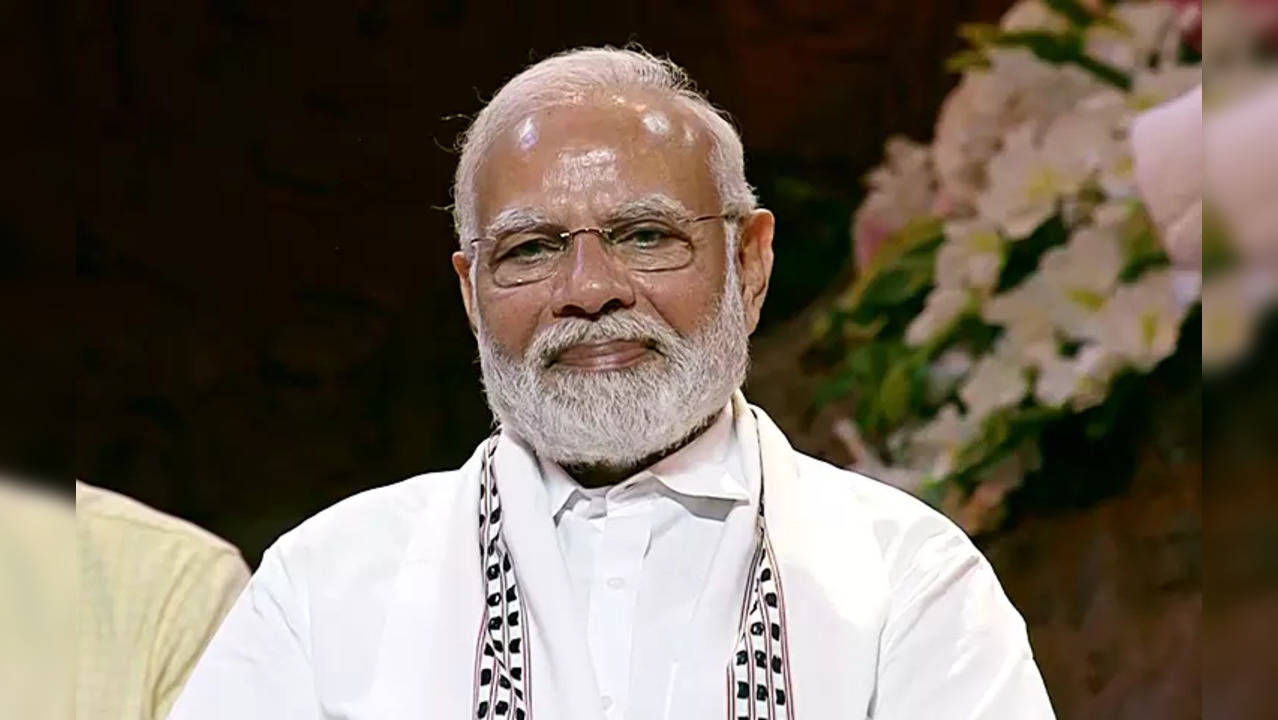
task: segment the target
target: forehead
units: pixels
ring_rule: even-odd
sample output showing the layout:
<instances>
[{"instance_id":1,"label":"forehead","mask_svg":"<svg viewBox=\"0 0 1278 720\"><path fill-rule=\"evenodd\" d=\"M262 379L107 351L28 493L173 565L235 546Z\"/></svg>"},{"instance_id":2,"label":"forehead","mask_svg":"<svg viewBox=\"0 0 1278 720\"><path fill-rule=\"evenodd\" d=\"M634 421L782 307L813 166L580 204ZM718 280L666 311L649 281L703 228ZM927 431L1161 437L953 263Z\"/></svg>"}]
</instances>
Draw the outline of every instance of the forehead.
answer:
<instances>
[{"instance_id":1,"label":"forehead","mask_svg":"<svg viewBox=\"0 0 1278 720\"><path fill-rule=\"evenodd\" d=\"M484 227L501 212L516 208L534 208L565 224L592 222L612 209L642 196L665 195L695 213L718 212L719 196L708 162L712 142L702 120L676 100L640 93L614 93L556 105L516 116L500 133L484 157L477 174L476 195L479 224Z\"/></svg>"}]
</instances>

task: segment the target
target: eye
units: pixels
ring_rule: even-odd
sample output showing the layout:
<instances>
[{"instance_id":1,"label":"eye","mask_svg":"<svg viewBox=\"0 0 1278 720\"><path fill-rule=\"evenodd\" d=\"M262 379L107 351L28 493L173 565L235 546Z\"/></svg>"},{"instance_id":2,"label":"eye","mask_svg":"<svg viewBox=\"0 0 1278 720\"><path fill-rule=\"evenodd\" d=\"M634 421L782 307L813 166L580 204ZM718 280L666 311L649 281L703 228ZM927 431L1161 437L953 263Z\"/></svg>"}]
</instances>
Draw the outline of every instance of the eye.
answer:
<instances>
[{"instance_id":1,"label":"eye","mask_svg":"<svg viewBox=\"0 0 1278 720\"><path fill-rule=\"evenodd\" d=\"M631 249L640 250L653 250L662 248L678 241L677 234L672 230L663 226L646 225L627 229L618 233L615 243L619 245L624 245Z\"/></svg>"},{"instance_id":2,"label":"eye","mask_svg":"<svg viewBox=\"0 0 1278 720\"><path fill-rule=\"evenodd\" d=\"M557 254L562 248L562 244L559 239L547 236L524 236L511 241L507 248L501 252L497 262L509 261L520 262L533 262L550 258Z\"/></svg>"}]
</instances>

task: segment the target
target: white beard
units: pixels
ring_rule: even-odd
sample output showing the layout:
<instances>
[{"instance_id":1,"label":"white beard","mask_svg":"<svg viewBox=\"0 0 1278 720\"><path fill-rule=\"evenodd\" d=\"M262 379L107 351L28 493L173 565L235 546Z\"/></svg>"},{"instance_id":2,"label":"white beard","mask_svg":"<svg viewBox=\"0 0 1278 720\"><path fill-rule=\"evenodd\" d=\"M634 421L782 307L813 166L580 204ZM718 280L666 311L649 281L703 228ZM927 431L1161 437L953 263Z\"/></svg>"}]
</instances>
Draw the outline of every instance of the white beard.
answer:
<instances>
[{"instance_id":1,"label":"white beard","mask_svg":"<svg viewBox=\"0 0 1278 720\"><path fill-rule=\"evenodd\" d=\"M509 355L495 342L480 319L477 333L484 387L489 405L499 423L529 443L540 456L562 465L627 468L679 444L727 404L733 392L744 382L748 365L748 335L735 262L730 259L724 289L708 322L685 338L660 319L632 310L615 311L594 320L566 318L538 332L522 359ZM547 367L547 360L574 344L634 339L652 346L658 356L633 367L601 372L576 371L558 366Z\"/></svg>"}]
</instances>

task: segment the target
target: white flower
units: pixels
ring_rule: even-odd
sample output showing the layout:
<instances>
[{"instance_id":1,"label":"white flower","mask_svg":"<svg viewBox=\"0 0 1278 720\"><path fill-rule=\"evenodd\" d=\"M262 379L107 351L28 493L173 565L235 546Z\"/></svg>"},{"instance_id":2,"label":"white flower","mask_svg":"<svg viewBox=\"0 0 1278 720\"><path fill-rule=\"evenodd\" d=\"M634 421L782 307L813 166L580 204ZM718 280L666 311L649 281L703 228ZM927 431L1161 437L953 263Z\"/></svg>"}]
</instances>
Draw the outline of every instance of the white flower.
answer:
<instances>
[{"instance_id":1,"label":"white flower","mask_svg":"<svg viewBox=\"0 0 1278 720\"><path fill-rule=\"evenodd\" d=\"M864 439L855 424L850 419L844 418L835 422L832 431L835 437L842 442L853 458L852 469L864 475L911 493L917 493L928 478L923 471L906 467L890 466L884 463L882 459Z\"/></svg>"},{"instance_id":2,"label":"white flower","mask_svg":"<svg viewBox=\"0 0 1278 720\"><path fill-rule=\"evenodd\" d=\"M1061 122L1070 122L1076 125L1072 129L1079 144L1075 150L1084 154L1090 167L1096 171L1099 183L1108 198L1127 198L1136 195L1133 151L1128 139L1129 128L1135 112L1128 96L1113 89L1106 89L1081 100L1077 110L1062 118Z\"/></svg>"},{"instance_id":3,"label":"white flower","mask_svg":"<svg viewBox=\"0 0 1278 720\"><path fill-rule=\"evenodd\" d=\"M906 342L911 346L920 346L940 336L950 329L957 320L971 305L971 294L967 289L943 287L937 286L927 297L924 308L911 322L906 330Z\"/></svg>"},{"instance_id":4,"label":"white flower","mask_svg":"<svg viewBox=\"0 0 1278 720\"><path fill-rule=\"evenodd\" d=\"M931 214L935 196L935 183L931 165L930 152L927 147L901 137L893 137L887 141L884 163L869 173L865 179L870 193L855 214L852 227L859 268L867 265L881 246L913 219Z\"/></svg>"},{"instance_id":5,"label":"white flower","mask_svg":"<svg viewBox=\"0 0 1278 720\"><path fill-rule=\"evenodd\" d=\"M986 301L981 309L981 316L988 323L1001 326L1006 330L1004 336L1010 342L1023 346L1029 346L1050 341L1054 338L1050 315L1046 311L1048 293L1039 275L1032 275L1019 285Z\"/></svg>"},{"instance_id":6,"label":"white flower","mask_svg":"<svg viewBox=\"0 0 1278 720\"><path fill-rule=\"evenodd\" d=\"M979 219L948 222L945 228L946 239L938 250L935 266L936 284L942 287L960 288L965 287L984 292L992 290L996 284L1003 262L1003 242L996 229L988 222Z\"/></svg>"},{"instance_id":7,"label":"white flower","mask_svg":"<svg viewBox=\"0 0 1278 720\"><path fill-rule=\"evenodd\" d=\"M1146 273L1133 283L1119 285L1098 316L1095 325L1095 340L1124 361L1142 371L1149 371L1175 350L1181 323L1193 299L1192 293L1186 292L1183 281L1191 278L1184 275L1177 276L1166 269Z\"/></svg>"},{"instance_id":8,"label":"white flower","mask_svg":"<svg viewBox=\"0 0 1278 720\"><path fill-rule=\"evenodd\" d=\"M1091 74L1072 65L1058 65L1045 62L1025 48L997 48L989 51L990 67L987 71L994 86L993 98L1000 101L997 109L1000 128L1005 130L1027 122L1041 122L1057 116L1075 106L1080 99L1106 87Z\"/></svg>"},{"instance_id":9,"label":"white flower","mask_svg":"<svg viewBox=\"0 0 1278 720\"><path fill-rule=\"evenodd\" d=\"M951 393L959 382L966 376L973 366L974 361L970 353L960 348L954 347L946 350L930 364L927 372L926 395L929 403L937 404Z\"/></svg>"},{"instance_id":10,"label":"white flower","mask_svg":"<svg viewBox=\"0 0 1278 720\"><path fill-rule=\"evenodd\" d=\"M957 86L946 98L942 104L935 129L935 140L933 144L933 158L941 194L960 208L973 208L984 183L984 165L999 147L1002 129L997 116L997 103L990 98L995 92L991 89L992 77L986 72L973 72L965 75Z\"/></svg>"},{"instance_id":11,"label":"white flower","mask_svg":"<svg viewBox=\"0 0 1278 720\"><path fill-rule=\"evenodd\" d=\"M974 422L980 423L994 411L1020 403L1029 390L1026 367L1016 352L1011 351L1011 345L1002 343L995 352L980 358L960 390L959 395L967 409L969 418Z\"/></svg>"},{"instance_id":12,"label":"white flower","mask_svg":"<svg viewBox=\"0 0 1278 720\"><path fill-rule=\"evenodd\" d=\"M1110 381L1122 366L1121 360L1099 344L1089 344L1082 347L1074 357L1057 356L1041 365L1033 393L1040 404L1051 407L1060 407L1067 403L1077 412L1102 403L1107 395Z\"/></svg>"},{"instance_id":13,"label":"white flower","mask_svg":"<svg viewBox=\"0 0 1278 720\"><path fill-rule=\"evenodd\" d=\"M1037 31L1062 32L1069 29L1069 23L1067 19L1049 8L1040 0L1022 0L1011 7L1002 17L999 24L1000 29L1007 32Z\"/></svg>"},{"instance_id":14,"label":"white flower","mask_svg":"<svg viewBox=\"0 0 1278 720\"><path fill-rule=\"evenodd\" d=\"M1109 200L1099 204L1093 208L1090 219L1091 224L1099 229L1121 232L1134 215L1138 205L1128 200Z\"/></svg>"},{"instance_id":15,"label":"white flower","mask_svg":"<svg viewBox=\"0 0 1278 720\"><path fill-rule=\"evenodd\" d=\"M1177 37L1176 10L1171 2L1125 2L1117 5L1111 12L1116 23L1095 23L1088 28L1084 37L1086 51L1089 55L1120 69L1129 71L1145 65L1153 55L1163 50L1170 36Z\"/></svg>"},{"instance_id":16,"label":"white flower","mask_svg":"<svg viewBox=\"0 0 1278 720\"><path fill-rule=\"evenodd\" d=\"M910 458L909 464L914 467L926 467L931 476L939 478L949 475L954 469L960 451L974 438L980 429L979 424L969 417L963 415L956 405L947 404L931 420L918 427L910 436L907 445Z\"/></svg>"},{"instance_id":17,"label":"white flower","mask_svg":"<svg viewBox=\"0 0 1278 720\"><path fill-rule=\"evenodd\" d=\"M987 182L986 165L1003 144L1004 136L1015 127L1028 123L1037 133L1052 118L1075 106L1079 100L1100 90L1103 86L1087 73L1073 66L1054 65L1044 62L1024 48L995 48L988 51L990 67L969 70L943 103L934 132L933 157L941 197L959 214L974 207Z\"/></svg>"},{"instance_id":18,"label":"white flower","mask_svg":"<svg viewBox=\"0 0 1278 720\"><path fill-rule=\"evenodd\" d=\"M1122 249L1118 238L1113 230L1087 226L1075 231L1066 245L1054 248L1045 253L1040 261L1039 273L1044 291L1041 301L1045 312L1054 326L1068 337L1077 339L1095 336L1093 325L1098 312L1103 308L1117 281L1124 262Z\"/></svg>"},{"instance_id":19,"label":"white flower","mask_svg":"<svg viewBox=\"0 0 1278 720\"><path fill-rule=\"evenodd\" d=\"M1099 142L1109 142L1104 136L1105 128L1088 117L1068 115L1052 123L1039 143L1032 125L1022 125L1008 134L1002 148L989 163L988 186L977 202L982 214L996 223L1012 239L1024 238L1057 212L1060 200L1079 191L1091 172L1098 166L1097 157L1089 148Z\"/></svg>"}]
</instances>

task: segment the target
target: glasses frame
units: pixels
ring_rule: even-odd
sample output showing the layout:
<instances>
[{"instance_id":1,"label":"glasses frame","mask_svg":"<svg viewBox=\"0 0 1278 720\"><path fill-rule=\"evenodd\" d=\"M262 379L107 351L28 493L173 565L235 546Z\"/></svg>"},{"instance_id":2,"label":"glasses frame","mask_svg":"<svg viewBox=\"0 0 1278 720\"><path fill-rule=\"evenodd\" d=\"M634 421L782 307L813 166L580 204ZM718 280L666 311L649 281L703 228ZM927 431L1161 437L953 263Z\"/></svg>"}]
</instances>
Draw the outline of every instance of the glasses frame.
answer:
<instances>
[{"instance_id":1,"label":"glasses frame","mask_svg":"<svg viewBox=\"0 0 1278 720\"><path fill-rule=\"evenodd\" d=\"M571 245L576 236L583 234L592 234L597 235L606 242L611 243L616 232L620 229L626 229L644 220L630 220L621 225L612 227L604 226L590 226L567 230L557 233L547 233L547 237L557 238L567 246ZM720 213L699 216L686 220L677 221L679 226L687 226L712 220L736 221L742 217L737 213ZM468 248L472 248L479 242L497 242L500 238L490 236L474 238L466 242ZM535 284L553 276L553 272L545 278L506 285L499 285L503 287L518 287ZM684 265L677 268L648 272L668 272L688 266ZM472 253L472 257L478 258L478 253ZM662 220L669 223L669 219ZM490 266L495 263L489 262Z\"/></svg>"}]
</instances>

